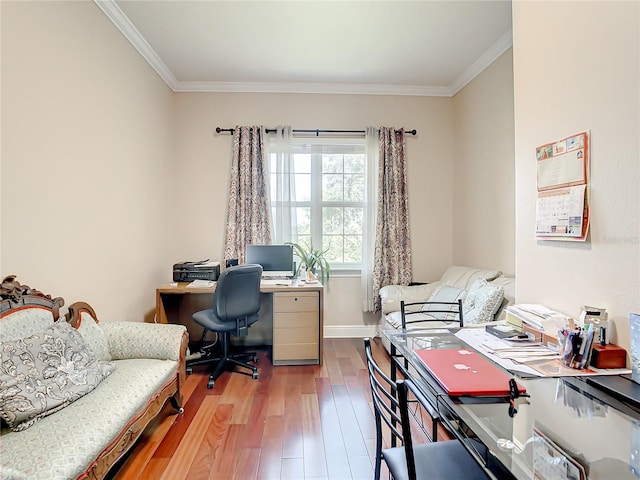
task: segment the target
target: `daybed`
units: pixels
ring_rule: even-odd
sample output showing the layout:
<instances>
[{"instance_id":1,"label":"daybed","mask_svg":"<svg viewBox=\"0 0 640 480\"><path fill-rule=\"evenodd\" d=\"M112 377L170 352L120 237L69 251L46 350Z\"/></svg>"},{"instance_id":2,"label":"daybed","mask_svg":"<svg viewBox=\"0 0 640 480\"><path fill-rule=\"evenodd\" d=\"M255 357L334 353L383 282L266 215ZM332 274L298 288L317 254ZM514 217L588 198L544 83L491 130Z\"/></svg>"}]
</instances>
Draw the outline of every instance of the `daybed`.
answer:
<instances>
[{"instance_id":1,"label":"daybed","mask_svg":"<svg viewBox=\"0 0 640 480\"><path fill-rule=\"evenodd\" d=\"M380 289L381 305L382 311L381 328L401 328L401 301L408 303L414 302L437 301L456 301L460 297L463 301L463 314L465 326L500 320L504 317L504 308L508 305L514 303L515 291L515 277L502 274L499 270L487 270L463 266L453 266L449 267L438 281L430 283L407 286L397 285L389 285ZM384 346L389 349L388 343L383 335ZM421 315L429 316L427 312Z\"/></svg>"},{"instance_id":2,"label":"daybed","mask_svg":"<svg viewBox=\"0 0 640 480\"><path fill-rule=\"evenodd\" d=\"M4 279L0 288L0 416L3 420L0 441L0 479L19 479L66 480L78 478L100 479L126 453L149 423L160 411L168 399L177 410L182 413L180 388L185 378L185 356L188 337L184 326L126 322L104 322L99 324L94 310L83 301L70 305L68 314L61 317L60 309L64 304L62 297L53 298L19 283L11 276Z\"/></svg>"}]
</instances>

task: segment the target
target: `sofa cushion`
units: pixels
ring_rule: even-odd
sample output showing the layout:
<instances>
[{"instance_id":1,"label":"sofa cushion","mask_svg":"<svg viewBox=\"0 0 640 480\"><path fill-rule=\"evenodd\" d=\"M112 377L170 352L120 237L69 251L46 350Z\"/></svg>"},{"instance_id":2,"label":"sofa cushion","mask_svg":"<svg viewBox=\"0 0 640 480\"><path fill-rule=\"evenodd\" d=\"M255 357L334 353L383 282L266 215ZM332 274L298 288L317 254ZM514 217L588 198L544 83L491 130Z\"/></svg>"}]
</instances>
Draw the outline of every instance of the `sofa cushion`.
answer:
<instances>
[{"instance_id":1,"label":"sofa cushion","mask_svg":"<svg viewBox=\"0 0 640 480\"><path fill-rule=\"evenodd\" d=\"M463 266L454 266L449 267L441 277L440 282L443 285L454 286L468 291L478 278L482 278L489 281L498 277L502 273L498 270L485 270Z\"/></svg>"},{"instance_id":2,"label":"sofa cushion","mask_svg":"<svg viewBox=\"0 0 640 480\"><path fill-rule=\"evenodd\" d=\"M0 462L22 472L31 480L66 480L81 477L87 468L148 403L155 400L155 394L175 377L177 366L175 361L149 359L115 360L116 370L107 378L93 391L55 414L42 419L24 432L3 432Z\"/></svg>"},{"instance_id":3,"label":"sofa cushion","mask_svg":"<svg viewBox=\"0 0 640 480\"><path fill-rule=\"evenodd\" d=\"M83 340L80 334L63 320L40 332L18 340L3 342L0 354L0 415L14 431L20 431L31 426L40 419L61 409L90 392L105 378L113 372L115 366L111 363L98 361Z\"/></svg>"},{"instance_id":4,"label":"sofa cushion","mask_svg":"<svg viewBox=\"0 0 640 480\"><path fill-rule=\"evenodd\" d=\"M109 350L107 337L104 331L97 323L88 311L82 311L76 329L81 335L88 346L92 351L98 360L107 361L112 360Z\"/></svg>"},{"instance_id":5,"label":"sofa cushion","mask_svg":"<svg viewBox=\"0 0 640 480\"><path fill-rule=\"evenodd\" d=\"M444 302L451 303L456 302L460 299L464 301L467 293L465 290L455 287L444 285L440 285L427 300L429 302ZM438 303L434 304L425 303L421 310L440 320L447 321L457 321L457 306L446 306ZM449 310L450 313L445 313L439 312L429 313L434 310Z\"/></svg>"},{"instance_id":6,"label":"sofa cushion","mask_svg":"<svg viewBox=\"0 0 640 480\"><path fill-rule=\"evenodd\" d=\"M477 278L469 290L463 304L464 320L464 325L471 325L493 321L495 314L502 303L503 295L503 287L499 285L495 285L486 281L484 278Z\"/></svg>"}]
</instances>

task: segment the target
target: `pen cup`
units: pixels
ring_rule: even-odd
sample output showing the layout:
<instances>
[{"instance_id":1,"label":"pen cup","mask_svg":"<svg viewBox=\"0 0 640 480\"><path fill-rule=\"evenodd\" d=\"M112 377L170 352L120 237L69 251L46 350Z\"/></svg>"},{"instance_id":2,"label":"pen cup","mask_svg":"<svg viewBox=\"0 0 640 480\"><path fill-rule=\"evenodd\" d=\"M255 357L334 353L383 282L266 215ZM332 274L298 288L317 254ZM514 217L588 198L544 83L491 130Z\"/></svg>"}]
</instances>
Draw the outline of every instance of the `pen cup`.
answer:
<instances>
[{"instance_id":1,"label":"pen cup","mask_svg":"<svg viewBox=\"0 0 640 480\"><path fill-rule=\"evenodd\" d=\"M593 339L593 330L590 328L586 330L580 329L567 332L558 332L563 334L564 341L560 341L560 348L561 360L564 366L576 369L583 369L586 367L591 351Z\"/></svg>"}]
</instances>

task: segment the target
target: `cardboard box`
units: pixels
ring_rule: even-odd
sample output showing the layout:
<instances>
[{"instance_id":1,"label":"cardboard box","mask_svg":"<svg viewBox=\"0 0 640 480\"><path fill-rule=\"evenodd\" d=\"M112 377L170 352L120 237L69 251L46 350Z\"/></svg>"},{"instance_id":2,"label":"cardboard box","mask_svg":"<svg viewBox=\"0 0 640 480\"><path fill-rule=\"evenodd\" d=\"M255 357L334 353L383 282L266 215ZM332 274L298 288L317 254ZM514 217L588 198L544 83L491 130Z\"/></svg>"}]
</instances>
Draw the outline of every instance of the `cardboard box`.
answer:
<instances>
[{"instance_id":1,"label":"cardboard box","mask_svg":"<svg viewBox=\"0 0 640 480\"><path fill-rule=\"evenodd\" d=\"M550 347L555 350L559 350L559 344L558 340L557 335L542 331L531 326L523 322L523 330L525 333L529 333L533 335L535 340L540 342L544 345Z\"/></svg>"}]
</instances>

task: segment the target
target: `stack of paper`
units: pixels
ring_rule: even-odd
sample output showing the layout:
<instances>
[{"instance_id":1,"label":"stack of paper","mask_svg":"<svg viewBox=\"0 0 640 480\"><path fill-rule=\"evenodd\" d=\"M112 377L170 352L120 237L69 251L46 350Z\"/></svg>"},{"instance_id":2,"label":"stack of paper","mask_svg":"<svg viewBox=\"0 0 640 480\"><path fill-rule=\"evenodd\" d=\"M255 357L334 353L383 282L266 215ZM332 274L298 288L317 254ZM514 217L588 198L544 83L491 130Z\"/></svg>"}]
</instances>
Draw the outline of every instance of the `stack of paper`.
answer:
<instances>
[{"instance_id":1,"label":"stack of paper","mask_svg":"<svg viewBox=\"0 0 640 480\"><path fill-rule=\"evenodd\" d=\"M569 328L569 317L563 314L550 309L542 305L536 304L519 304L506 307L507 315L511 314L515 318L539 330L549 332L556 334L558 330Z\"/></svg>"}]
</instances>

